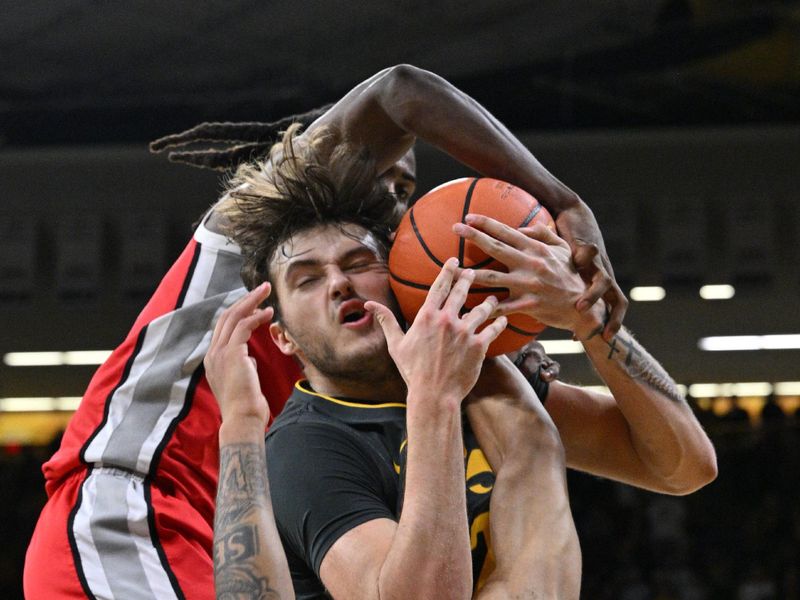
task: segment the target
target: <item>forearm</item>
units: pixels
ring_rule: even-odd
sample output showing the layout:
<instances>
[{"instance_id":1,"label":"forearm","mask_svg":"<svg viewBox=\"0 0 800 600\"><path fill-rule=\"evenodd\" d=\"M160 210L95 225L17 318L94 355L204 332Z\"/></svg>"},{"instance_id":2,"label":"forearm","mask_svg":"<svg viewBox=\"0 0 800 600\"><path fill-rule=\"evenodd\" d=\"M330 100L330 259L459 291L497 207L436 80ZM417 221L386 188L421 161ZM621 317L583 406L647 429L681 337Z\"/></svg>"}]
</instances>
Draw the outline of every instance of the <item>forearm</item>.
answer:
<instances>
[{"instance_id":1,"label":"forearm","mask_svg":"<svg viewBox=\"0 0 800 600\"><path fill-rule=\"evenodd\" d=\"M663 486L659 491L679 494L692 492L716 477L716 458L713 446L672 379L656 360L623 328L609 343L598 334L583 343L587 354L603 380L609 388L627 424L632 446L644 466Z\"/></svg>"},{"instance_id":2,"label":"forearm","mask_svg":"<svg viewBox=\"0 0 800 600\"><path fill-rule=\"evenodd\" d=\"M387 169L404 154L418 137L449 154L457 160L483 174L510 182L530 192L555 214L580 202L577 195L544 168L525 146L480 104L435 74L409 65L398 65L382 71L353 89L326 115L317 122L315 126L331 125L346 138L369 149L377 161L379 170Z\"/></svg>"},{"instance_id":3,"label":"forearm","mask_svg":"<svg viewBox=\"0 0 800 600\"><path fill-rule=\"evenodd\" d=\"M430 415L415 414L411 408L407 419L408 441L403 509L393 541L380 572L379 584L380 598L470 598L472 591L472 568L466 508L462 435L460 409L456 402L446 414Z\"/></svg>"},{"instance_id":4,"label":"forearm","mask_svg":"<svg viewBox=\"0 0 800 600\"><path fill-rule=\"evenodd\" d=\"M547 170L509 130L479 103L440 77L430 72L406 65L394 68L381 99L382 106L400 127L446 152L464 164L485 175L507 181L528 191L556 214L577 202L577 195Z\"/></svg>"},{"instance_id":5,"label":"forearm","mask_svg":"<svg viewBox=\"0 0 800 600\"><path fill-rule=\"evenodd\" d=\"M215 586L217 597L259 597L294 598L291 580L274 519L269 493L265 457L263 423L254 418L248 421L224 423L220 430L220 467L214 528L214 552Z\"/></svg>"}]
</instances>

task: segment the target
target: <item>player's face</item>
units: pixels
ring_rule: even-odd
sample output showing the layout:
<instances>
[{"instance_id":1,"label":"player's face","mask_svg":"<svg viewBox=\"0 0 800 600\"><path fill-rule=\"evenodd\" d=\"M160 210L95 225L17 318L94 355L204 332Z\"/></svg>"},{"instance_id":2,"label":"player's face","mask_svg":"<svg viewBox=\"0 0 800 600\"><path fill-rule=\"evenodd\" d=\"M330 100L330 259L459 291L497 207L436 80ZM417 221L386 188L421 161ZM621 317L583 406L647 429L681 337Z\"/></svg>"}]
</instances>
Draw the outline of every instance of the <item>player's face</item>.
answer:
<instances>
[{"instance_id":1,"label":"player's face","mask_svg":"<svg viewBox=\"0 0 800 600\"><path fill-rule=\"evenodd\" d=\"M416 187L416 160L413 147L394 165L380 176L391 193L395 194L399 202L406 206L413 195Z\"/></svg>"},{"instance_id":2,"label":"player's face","mask_svg":"<svg viewBox=\"0 0 800 600\"><path fill-rule=\"evenodd\" d=\"M274 288L280 306L281 320L270 328L273 338L285 353L297 355L308 369L315 369L329 377L363 378L383 374L391 362L382 329L371 314L363 310L366 300L378 301L399 313L389 285L387 264L380 254L377 243L369 233L355 225L318 227L298 234L279 248L271 269Z\"/></svg>"}]
</instances>

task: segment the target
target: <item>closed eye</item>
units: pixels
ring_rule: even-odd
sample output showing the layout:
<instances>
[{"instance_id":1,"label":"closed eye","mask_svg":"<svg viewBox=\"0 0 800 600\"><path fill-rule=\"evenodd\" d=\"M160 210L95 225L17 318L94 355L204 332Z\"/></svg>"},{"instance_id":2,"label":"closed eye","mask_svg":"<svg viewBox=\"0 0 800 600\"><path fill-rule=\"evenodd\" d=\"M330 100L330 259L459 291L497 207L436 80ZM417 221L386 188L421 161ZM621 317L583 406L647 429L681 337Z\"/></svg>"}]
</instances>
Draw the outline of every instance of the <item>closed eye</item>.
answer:
<instances>
[{"instance_id":1,"label":"closed eye","mask_svg":"<svg viewBox=\"0 0 800 600\"><path fill-rule=\"evenodd\" d=\"M296 287L300 288L310 286L308 285L312 284L320 279L316 277L307 277L301 279L297 282Z\"/></svg>"}]
</instances>

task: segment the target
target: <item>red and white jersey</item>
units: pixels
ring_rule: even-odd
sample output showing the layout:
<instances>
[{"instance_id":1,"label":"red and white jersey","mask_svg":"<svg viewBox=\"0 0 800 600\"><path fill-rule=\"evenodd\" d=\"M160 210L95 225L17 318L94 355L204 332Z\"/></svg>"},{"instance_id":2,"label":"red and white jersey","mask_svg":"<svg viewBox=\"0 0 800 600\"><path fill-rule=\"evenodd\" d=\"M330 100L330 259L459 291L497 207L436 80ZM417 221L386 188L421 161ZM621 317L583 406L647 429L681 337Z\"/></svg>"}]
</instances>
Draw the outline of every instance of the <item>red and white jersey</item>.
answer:
<instances>
[{"instance_id":1,"label":"red and white jersey","mask_svg":"<svg viewBox=\"0 0 800 600\"><path fill-rule=\"evenodd\" d=\"M211 554L211 537L219 460L218 435L221 414L204 375L203 362L217 318L245 292L240 276L241 256L237 246L201 225L139 316L125 340L95 374L54 455L43 467L48 496L54 496L61 484L81 472L83 484L68 523L70 544L82 583L97 596L124 597L122 590L116 590L117 578L147 581L152 591L176 587L159 545L158 511L153 509L152 496L190 504L192 518L167 525L189 538L202 529L195 542ZM279 413L301 373L294 360L283 355L273 344L265 326L255 331L250 343L250 354L256 359L261 385L274 417Z\"/></svg>"}]
</instances>

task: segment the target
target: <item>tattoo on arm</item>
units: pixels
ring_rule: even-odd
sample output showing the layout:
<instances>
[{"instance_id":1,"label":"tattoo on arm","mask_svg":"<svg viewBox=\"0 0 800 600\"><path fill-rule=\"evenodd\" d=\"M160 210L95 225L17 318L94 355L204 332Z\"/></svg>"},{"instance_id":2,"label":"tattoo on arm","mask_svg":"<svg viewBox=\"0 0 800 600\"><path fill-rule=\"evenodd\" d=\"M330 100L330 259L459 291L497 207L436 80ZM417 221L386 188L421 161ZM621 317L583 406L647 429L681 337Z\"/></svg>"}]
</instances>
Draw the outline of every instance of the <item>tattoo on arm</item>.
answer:
<instances>
[{"instance_id":1,"label":"tattoo on arm","mask_svg":"<svg viewBox=\"0 0 800 600\"><path fill-rule=\"evenodd\" d=\"M633 337L628 331L622 330L610 342L606 342L609 348L607 359L616 362L631 378L642 382L675 402L685 402L685 399L678 389L674 381L663 368Z\"/></svg>"},{"instance_id":2,"label":"tattoo on arm","mask_svg":"<svg viewBox=\"0 0 800 600\"><path fill-rule=\"evenodd\" d=\"M259 541L259 511L269 510L270 504L267 482L264 449L256 444L233 444L220 447L220 470L216 506L214 532L214 567L217 598L233 599L237 598L280 599L280 594L271 586L260 562L263 549Z\"/></svg>"}]
</instances>

